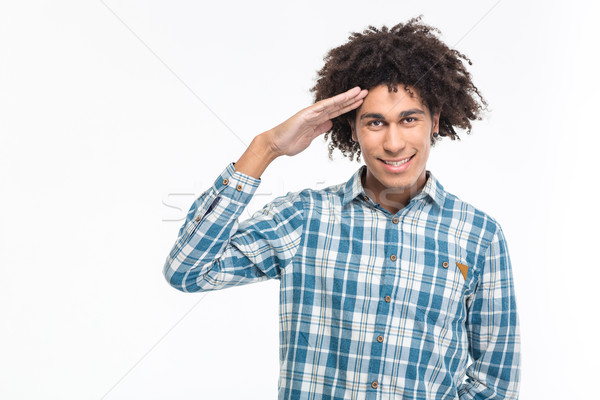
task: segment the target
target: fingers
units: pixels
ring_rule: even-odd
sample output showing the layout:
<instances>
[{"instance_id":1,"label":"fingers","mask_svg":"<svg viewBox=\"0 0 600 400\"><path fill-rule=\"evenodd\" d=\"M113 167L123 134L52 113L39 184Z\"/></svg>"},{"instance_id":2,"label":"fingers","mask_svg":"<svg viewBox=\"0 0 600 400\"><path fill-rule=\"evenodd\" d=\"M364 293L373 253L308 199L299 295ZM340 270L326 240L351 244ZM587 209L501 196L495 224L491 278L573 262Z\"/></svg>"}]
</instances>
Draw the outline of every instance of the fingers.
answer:
<instances>
[{"instance_id":1,"label":"fingers","mask_svg":"<svg viewBox=\"0 0 600 400\"><path fill-rule=\"evenodd\" d=\"M355 87L347 91L327 99L322 100L303 110L301 113L303 120L310 125L318 126L351 110L358 108L363 102L369 91L365 89L360 90L360 87Z\"/></svg>"},{"instance_id":2,"label":"fingers","mask_svg":"<svg viewBox=\"0 0 600 400\"><path fill-rule=\"evenodd\" d=\"M363 98L367 95L368 91L365 89L361 90L359 87L355 87L344 93L342 93L324 101L326 105L326 108L334 109L338 109L345 108L347 105L352 104L356 101Z\"/></svg>"},{"instance_id":3,"label":"fingers","mask_svg":"<svg viewBox=\"0 0 600 400\"><path fill-rule=\"evenodd\" d=\"M332 119L338 116L357 108L363 103L364 99L360 98L361 99L355 100L351 103L344 106L336 110L329 113L328 115L329 119Z\"/></svg>"},{"instance_id":4,"label":"fingers","mask_svg":"<svg viewBox=\"0 0 600 400\"><path fill-rule=\"evenodd\" d=\"M345 103L353 99L359 95L360 95L361 91L361 89L357 86L343 93L337 95L329 99L325 99L325 103L329 103L333 106Z\"/></svg>"},{"instance_id":5,"label":"fingers","mask_svg":"<svg viewBox=\"0 0 600 400\"><path fill-rule=\"evenodd\" d=\"M367 95L368 91L357 86L345 92L330 98L319 101L312 106L314 111L318 113L323 112L328 113L326 114L334 113L339 110L345 109L349 106L354 105L358 100L362 100ZM351 108L344 112L351 110ZM335 116L342 114L340 113Z\"/></svg>"}]
</instances>

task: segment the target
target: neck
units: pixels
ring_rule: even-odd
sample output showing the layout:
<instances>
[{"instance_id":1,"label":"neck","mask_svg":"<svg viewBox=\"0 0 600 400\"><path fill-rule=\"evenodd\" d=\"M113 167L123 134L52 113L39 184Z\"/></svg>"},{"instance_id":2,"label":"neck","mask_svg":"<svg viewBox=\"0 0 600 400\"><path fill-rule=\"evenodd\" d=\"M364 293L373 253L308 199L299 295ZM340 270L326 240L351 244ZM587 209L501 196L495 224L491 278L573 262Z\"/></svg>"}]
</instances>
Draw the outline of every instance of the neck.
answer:
<instances>
[{"instance_id":1,"label":"neck","mask_svg":"<svg viewBox=\"0 0 600 400\"><path fill-rule=\"evenodd\" d=\"M426 171L418 178L416 183L407 187L395 188L384 187L383 185L367 173L363 173L361 179L365 193L376 203L394 215L400 210L407 206L411 199L420 193L425 185L427 180Z\"/></svg>"}]
</instances>

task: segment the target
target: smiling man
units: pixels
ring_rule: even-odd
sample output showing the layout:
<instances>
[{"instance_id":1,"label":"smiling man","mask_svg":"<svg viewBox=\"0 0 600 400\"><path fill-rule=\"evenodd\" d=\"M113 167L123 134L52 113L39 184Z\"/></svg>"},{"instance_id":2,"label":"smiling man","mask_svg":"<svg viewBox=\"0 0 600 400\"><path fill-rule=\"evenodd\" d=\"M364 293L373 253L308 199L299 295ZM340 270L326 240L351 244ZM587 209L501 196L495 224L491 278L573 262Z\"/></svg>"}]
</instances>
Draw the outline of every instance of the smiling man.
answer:
<instances>
[{"instance_id":1,"label":"smiling man","mask_svg":"<svg viewBox=\"0 0 600 400\"><path fill-rule=\"evenodd\" d=\"M389 29L385 27L352 34L348 42L330 51L314 88L316 102L272 129L257 136L237 162L229 164L213 184L192 206L163 268L170 285L184 292L215 290L270 279L280 279L280 360L278 399L516 399L519 393L519 329L508 248L500 225L488 215L446 191L426 166L431 146L442 137L457 138L456 127L470 131L471 121L478 118L485 104L464 65L468 59L439 40L434 29L414 19ZM363 159L365 164L345 183L321 190L308 189L275 199L245 222L237 221L259 184L262 173L277 156L298 154L325 132L331 154L336 148L351 159Z\"/></svg>"},{"instance_id":2,"label":"smiling man","mask_svg":"<svg viewBox=\"0 0 600 400\"><path fill-rule=\"evenodd\" d=\"M432 135L439 127L439 112L433 115L418 96L411 95L410 89L395 86L390 91L387 85L378 85L370 90L359 110L357 121L349 121L352 128L352 139L358 142L367 168L364 180L364 189L374 201L393 214L406 205L426 184L426 163L428 158Z\"/></svg>"}]
</instances>

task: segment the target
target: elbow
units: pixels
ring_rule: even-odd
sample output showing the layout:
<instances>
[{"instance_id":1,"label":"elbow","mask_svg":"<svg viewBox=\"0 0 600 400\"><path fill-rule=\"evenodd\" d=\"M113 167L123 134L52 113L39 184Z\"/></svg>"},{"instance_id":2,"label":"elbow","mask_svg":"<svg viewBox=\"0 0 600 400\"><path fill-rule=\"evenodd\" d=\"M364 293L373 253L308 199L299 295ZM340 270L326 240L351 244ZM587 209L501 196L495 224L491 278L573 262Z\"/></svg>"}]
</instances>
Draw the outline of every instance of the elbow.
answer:
<instances>
[{"instance_id":1,"label":"elbow","mask_svg":"<svg viewBox=\"0 0 600 400\"><path fill-rule=\"evenodd\" d=\"M171 269L169 265L165 265L163 271L163 275L168 284L179 291L184 292L189 292L186 287L182 278L183 274L179 273L175 270Z\"/></svg>"},{"instance_id":2,"label":"elbow","mask_svg":"<svg viewBox=\"0 0 600 400\"><path fill-rule=\"evenodd\" d=\"M169 258L166 262L163 268L163 276L169 285L179 291L185 293L199 292L205 290L203 286L199 282L199 268L197 269L181 268L181 265L175 265L175 262Z\"/></svg>"},{"instance_id":3,"label":"elbow","mask_svg":"<svg viewBox=\"0 0 600 400\"><path fill-rule=\"evenodd\" d=\"M173 288L179 291L184 293L188 293L193 292L187 288L186 285L185 285L180 282L176 282L178 281L169 278L165 276L167 283Z\"/></svg>"},{"instance_id":4,"label":"elbow","mask_svg":"<svg viewBox=\"0 0 600 400\"><path fill-rule=\"evenodd\" d=\"M188 275L184 272L181 272L179 267L175 261L172 257L168 257L163 267L163 275L168 284L179 291L184 292L191 292L187 288L185 282L186 281L185 276Z\"/></svg>"}]
</instances>

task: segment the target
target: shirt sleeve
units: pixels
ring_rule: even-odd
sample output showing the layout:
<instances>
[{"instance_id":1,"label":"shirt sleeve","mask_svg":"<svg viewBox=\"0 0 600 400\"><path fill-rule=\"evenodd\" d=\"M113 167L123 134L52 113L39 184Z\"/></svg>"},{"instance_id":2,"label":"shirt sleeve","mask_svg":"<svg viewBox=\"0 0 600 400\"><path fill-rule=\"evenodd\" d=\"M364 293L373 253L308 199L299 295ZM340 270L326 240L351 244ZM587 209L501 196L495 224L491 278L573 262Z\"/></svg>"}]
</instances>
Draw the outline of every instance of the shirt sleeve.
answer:
<instances>
[{"instance_id":1,"label":"shirt sleeve","mask_svg":"<svg viewBox=\"0 0 600 400\"><path fill-rule=\"evenodd\" d=\"M259 186L260 180L236 171L230 163L213 184L211 188L194 201L180 230L176 241L165 262L163 273L170 285L183 292L194 292L220 289L264 280L272 278L279 279L281 272L292 260L300 243L303 229L303 205L298 193L293 193L277 198L244 222L239 223L238 219Z\"/></svg>"},{"instance_id":2,"label":"shirt sleeve","mask_svg":"<svg viewBox=\"0 0 600 400\"><path fill-rule=\"evenodd\" d=\"M467 368L467 380L459 387L459 396L461 400L474 399L518 399L520 372L520 341L519 326L510 260L505 238L499 226L486 252L479 282L473 297L467 303L468 314L466 324L469 340L469 352L473 362Z\"/></svg>"}]
</instances>

